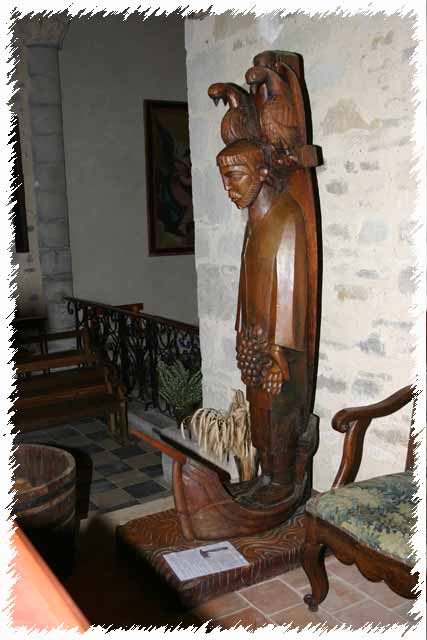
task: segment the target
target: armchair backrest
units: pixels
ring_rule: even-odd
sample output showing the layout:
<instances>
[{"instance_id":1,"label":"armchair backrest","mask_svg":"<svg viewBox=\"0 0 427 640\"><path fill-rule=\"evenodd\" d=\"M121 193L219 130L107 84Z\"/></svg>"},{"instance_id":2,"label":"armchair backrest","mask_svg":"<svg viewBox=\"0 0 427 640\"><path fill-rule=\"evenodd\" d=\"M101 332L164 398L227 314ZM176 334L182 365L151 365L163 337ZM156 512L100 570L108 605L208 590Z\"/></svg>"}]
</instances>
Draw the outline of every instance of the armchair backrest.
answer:
<instances>
[{"instance_id":1,"label":"armchair backrest","mask_svg":"<svg viewBox=\"0 0 427 640\"><path fill-rule=\"evenodd\" d=\"M414 420L414 416L417 396L415 394L414 398L412 414L411 424L409 432L408 446L406 462L405 467L405 471L412 469L414 469L415 463L415 452L416 448L414 428L413 429Z\"/></svg>"},{"instance_id":2,"label":"armchair backrest","mask_svg":"<svg viewBox=\"0 0 427 640\"><path fill-rule=\"evenodd\" d=\"M413 386L406 386L380 402L366 406L352 407L343 409L334 416L332 423L334 429L345 434L341 464L331 488L335 488L355 481L360 465L362 457L365 434L373 419L387 416L399 410L412 401L415 403ZM414 439L412 429L410 432L406 465L406 469L412 468L414 463Z\"/></svg>"}]
</instances>

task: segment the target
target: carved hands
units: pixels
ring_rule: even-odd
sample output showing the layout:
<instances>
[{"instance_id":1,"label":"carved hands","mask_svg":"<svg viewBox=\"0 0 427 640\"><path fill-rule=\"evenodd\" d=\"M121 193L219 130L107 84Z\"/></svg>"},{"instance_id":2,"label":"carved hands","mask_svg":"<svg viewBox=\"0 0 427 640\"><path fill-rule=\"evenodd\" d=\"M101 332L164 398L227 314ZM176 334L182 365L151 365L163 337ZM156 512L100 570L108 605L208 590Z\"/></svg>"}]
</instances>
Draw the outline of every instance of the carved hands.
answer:
<instances>
[{"instance_id":1,"label":"carved hands","mask_svg":"<svg viewBox=\"0 0 427 640\"><path fill-rule=\"evenodd\" d=\"M272 395L276 395L280 393L283 381L289 379L289 368L282 348L276 345L270 345L261 327L249 327L237 334L236 348L237 352L237 360L238 366L242 373L242 380L247 386L254 387L260 387L268 393Z\"/></svg>"}]
</instances>

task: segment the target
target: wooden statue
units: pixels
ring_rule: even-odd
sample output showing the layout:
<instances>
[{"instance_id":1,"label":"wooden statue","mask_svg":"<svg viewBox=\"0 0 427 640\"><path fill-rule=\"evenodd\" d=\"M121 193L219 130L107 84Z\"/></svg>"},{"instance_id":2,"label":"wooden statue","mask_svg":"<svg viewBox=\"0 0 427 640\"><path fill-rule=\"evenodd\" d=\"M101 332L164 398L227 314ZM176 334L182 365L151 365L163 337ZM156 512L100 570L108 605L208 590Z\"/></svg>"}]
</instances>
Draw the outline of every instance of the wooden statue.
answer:
<instances>
[{"instance_id":1,"label":"wooden statue","mask_svg":"<svg viewBox=\"0 0 427 640\"><path fill-rule=\"evenodd\" d=\"M249 92L232 83L216 83L209 88L209 95L216 103L221 99L229 108L222 121L221 134L226 146L217 156L217 162L227 194L239 209L248 208L248 218L242 252L236 323L236 341L237 361L250 405L252 442L259 452L261 472L256 480L236 485L225 485L216 473L202 464L187 460L185 464L174 462L174 496L183 532L186 538L214 539L244 535L266 530L290 518L311 493L311 461L317 442L317 418L312 414L314 375L317 347L318 275L317 222L311 168L319 164L317 149L308 143L302 70L299 56L288 52L268 51L257 55L246 75Z\"/></svg>"}]
</instances>

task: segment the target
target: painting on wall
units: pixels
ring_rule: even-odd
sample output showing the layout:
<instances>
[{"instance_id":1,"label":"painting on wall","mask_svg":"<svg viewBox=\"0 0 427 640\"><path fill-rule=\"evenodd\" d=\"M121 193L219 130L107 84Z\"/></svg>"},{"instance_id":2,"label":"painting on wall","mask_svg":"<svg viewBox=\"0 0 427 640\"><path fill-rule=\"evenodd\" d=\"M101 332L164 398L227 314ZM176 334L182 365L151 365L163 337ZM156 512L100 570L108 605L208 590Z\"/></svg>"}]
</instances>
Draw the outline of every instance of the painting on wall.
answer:
<instances>
[{"instance_id":1,"label":"painting on wall","mask_svg":"<svg viewBox=\"0 0 427 640\"><path fill-rule=\"evenodd\" d=\"M188 103L163 101L144 100L146 154L148 235L150 256L185 254L194 254L194 225L191 180L191 167L188 122Z\"/></svg>"}]
</instances>

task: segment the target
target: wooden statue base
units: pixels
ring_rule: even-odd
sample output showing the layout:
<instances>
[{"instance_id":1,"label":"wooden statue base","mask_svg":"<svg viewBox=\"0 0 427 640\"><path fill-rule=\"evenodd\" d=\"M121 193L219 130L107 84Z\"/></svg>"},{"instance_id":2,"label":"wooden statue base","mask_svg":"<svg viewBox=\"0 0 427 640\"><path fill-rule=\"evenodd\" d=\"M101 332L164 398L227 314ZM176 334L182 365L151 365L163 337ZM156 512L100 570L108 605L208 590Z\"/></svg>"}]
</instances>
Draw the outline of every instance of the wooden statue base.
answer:
<instances>
[{"instance_id":1,"label":"wooden statue base","mask_svg":"<svg viewBox=\"0 0 427 640\"><path fill-rule=\"evenodd\" d=\"M116 531L117 541L119 548L137 557L149 566L177 595L182 604L189 610L202 602L225 593L243 588L288 571L300 566L300 553L304 542L303 507L289 521L267 532L245 537L234 538L230 541L248 562L248 566L180 582L163 557L164 554L206 545L206 540L188 542L183 537L175 510L169 510L136 519L118 527Z\"/></svg>"}]
</instances>

